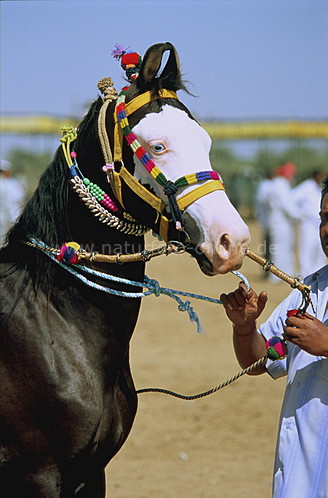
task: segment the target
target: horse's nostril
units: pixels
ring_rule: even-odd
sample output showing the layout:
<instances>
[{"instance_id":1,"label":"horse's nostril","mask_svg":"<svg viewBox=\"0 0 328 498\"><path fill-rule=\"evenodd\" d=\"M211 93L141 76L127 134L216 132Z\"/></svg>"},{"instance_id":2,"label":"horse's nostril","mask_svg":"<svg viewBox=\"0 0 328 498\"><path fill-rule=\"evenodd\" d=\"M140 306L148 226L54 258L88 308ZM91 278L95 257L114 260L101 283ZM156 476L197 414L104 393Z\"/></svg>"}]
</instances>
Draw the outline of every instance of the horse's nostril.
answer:
<instances>
[{"instance_id":1,"label":"horse's nostril","mask_svg":"<svg viewBox=\"0 0 328 498\"><path fill-rule=\"evenodd\" d=\"M220 245L227 251L229 251L230 242L227 234L223 234L220 239Z\"/></svg>"}]
</instances>

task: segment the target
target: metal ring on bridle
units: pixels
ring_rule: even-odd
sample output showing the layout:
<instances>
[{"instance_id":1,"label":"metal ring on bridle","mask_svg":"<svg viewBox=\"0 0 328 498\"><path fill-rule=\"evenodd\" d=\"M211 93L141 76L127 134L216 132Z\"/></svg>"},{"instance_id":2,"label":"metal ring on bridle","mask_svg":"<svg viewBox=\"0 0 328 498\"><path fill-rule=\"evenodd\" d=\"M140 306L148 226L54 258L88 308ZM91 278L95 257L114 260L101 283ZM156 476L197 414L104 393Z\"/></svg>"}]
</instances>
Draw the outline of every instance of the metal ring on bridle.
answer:
<instances>
[{"instance_id":1,"label":"metal ring on bridle","mask_svg":"<svg viewBox=\"0 0 328 498\"><path fill-rule=\"evenodd\" d=\"M173 240L168 242L168 246L170 246L171 250L171 252L178 254L182 254L182 253L186 252L186 248L185 244L179 241L178 241Z\"/></svg>"},{"instance_id":2,"label":"metal ring on bridle","mask_svg":"<svg viewBox=\"0 0 328 498\"><path fill-rule=\"evenodd\" d=\"M185 240L184 242L180 241L178 241L185 245L186 248L190 243L191 241L189 234L183 229L178 231L178 237L180 238L181 235L184 234L186 239Z\"/></svg>"}]
</instances>

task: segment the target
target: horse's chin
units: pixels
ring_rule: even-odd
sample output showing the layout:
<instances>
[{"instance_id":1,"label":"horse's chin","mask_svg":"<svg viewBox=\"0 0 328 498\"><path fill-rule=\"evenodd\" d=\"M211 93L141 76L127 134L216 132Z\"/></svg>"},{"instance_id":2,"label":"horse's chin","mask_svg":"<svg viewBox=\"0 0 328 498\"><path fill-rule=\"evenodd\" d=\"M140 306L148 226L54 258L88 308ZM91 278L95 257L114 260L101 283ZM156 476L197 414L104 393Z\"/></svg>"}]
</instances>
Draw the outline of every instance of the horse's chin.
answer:
<instances>
[{"instance_id":1,"label":"horse's chin","mask_svg":"<svg viewBox=\"0 0 328 498\"><path fill-rule=\"evenodd\" d=\"M234 264L232 268L227 262L223 263L221 267L214 271L213 266L209 259L207 257L200 249L192 245L187 247L187 252L193 256L196 260L202 273L208 276L213 276L226 274L233 270L237 270L242 267L242 263Z\"/></svg>"},{"instance_id":2,"label":"horse's chin","mask_svg":"<svg viewBox=\"0 0 328 498\"><path fill-rule=\"evenodd\" d=\"M205 256L197 261L200 269L202 272L203 273L208 276L214 276L217 274L213 272L213 267L212 265L206 256Z\"/></svg>"},{"instance_id":3,"label":"horse's chin","mask_svg":"<svg viewBox=\"0 0 328 498\"><path fill-rule=\"evenodd\" d=\"M200 269L205 275L210 276L214 276L215 274L213 271L213 267L211 263L204 253L203 253L195 246L191 245L186 248L188 253L192 255L196 260L198 264Z\"/></svg>"}]
</instances>

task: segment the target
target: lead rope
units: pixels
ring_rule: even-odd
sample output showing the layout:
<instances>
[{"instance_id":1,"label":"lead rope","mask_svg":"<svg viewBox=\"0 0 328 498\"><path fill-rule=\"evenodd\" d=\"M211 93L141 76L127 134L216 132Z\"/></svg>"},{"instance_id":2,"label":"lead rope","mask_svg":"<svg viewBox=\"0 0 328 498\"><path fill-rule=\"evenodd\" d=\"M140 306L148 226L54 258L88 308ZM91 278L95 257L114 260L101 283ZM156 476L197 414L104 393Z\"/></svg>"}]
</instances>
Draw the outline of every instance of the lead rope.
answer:
<instances>
[{"instance_id":1,"label":"lead rope","mask_svg":"<svg viewBox=\"0 0 328 498\"><path fill-rule=\"evenodd\" d=\"M175 300L178 304L178 311L187 311L191 322L196 324L198 333L203 333L203 329L199 319L196 313L191 305L190 301L183 301L179 296L189 297L195 299L211 302L215 304L222 304L222 302L218 299L183 291L162 287L160 286L159 282L144 275L144 282L134 281L98 271L83 265L78 265L80 246L74 242L65 244L59 251L48 246L44 243L31 237L29 242L24 242L25 244L40 250L46 254L51 259L75 277L86 285L94 289L110 294L121 297L132 298L139 298L148 296L153 294L157 297L163 294ZM117 290L97 283L87 277L83 273L88 274L99 279L148 289L143 292L129 292ZM249 291L250 286L246 278L241 273L233 271L233 273L244 282Z\"/></svg>"},{"instance_id":2,"label":"lead rope","mask_svg":"<svg viewBox=\"0 0 328 498\"><path fill-rule=\"evenodd\" d=\"M158 388L145 388L137 390L137 394L153 392L165 394L181 399L190 401L204 397L213 394L223 388L234 382L242 376L251 372L261 365L265 363L268 358L268 354L267 354L255 363L238 373L226 381L207 391L202 392L194 395L186 395L177 393L166 389Z\"/></svg>"},{"instance_id":3,"label":"lead rope","mask_svg":"<svg viewBox=\"0 0 328 498\"><path fill-rule=\"evenodd\" d=\"M311 287L302 283L298 278L294 278L285 273L274 265L272 261L266 259L258 255L249 249L247 249L245 255L252 260L256 262L262 266L264 271L270 272L279 278L287 283L293 288L298 289L302 294L302 302L300 306L300 311L304 314L306 310L310 303L314 313L315 311L314 306L310 296L311 291Z\"/></svg>"},{"instance_id":4,"label":"lead rope","mask_svg":"<svg viewBox=\"0 0 328 498\"><path fill-rule=\"evenodd\" d=\"M287 355L287 346L285 342L278 337L274 336L266 344L267 350L267 354L259 360L226 381L211 389L194 395L183 395L170 390L159 388L145 388L137 390L137 394L150 393L161 393L185 400L195 400L212 394L229 385L244 375L250 373L263 364L269 359L273 361L284 359ZM246 252L246 256L261 265L265 271L269 271L288 284L293 288L297 288L302 293L302 302L298 309L303 315L310 303L314 312L314 306L310 296L311 287L304 284L297 278L293 278L283 272L274 265L272 261L269 261L248 249ZM240 272L233 272L232 273L237 274ZM292 314L297 310L292 310Z\"/></svg>"},{"instance_id":5,"label":"lead rope","mask_svg":"<svg viewBox=\"0 0 328 498\"><path fill-rule=\"evenodd\" d=\"M181 399L190 401L211 395L234 382L246 374L248 374L265 364L268 359L272 361L283 360L287 355L287 346L285 341L276 336L274 336L266 342L267 354L251 365L224 382L209 390L193 395L188 395L180 394L170 390L159 388L144 388L136 391L137 394L150 393L159 393L169 395Z\"/></svg>"},{"instance_id":6,"label":"lead rope","mask_svg":"<svg viewBox=\"0 0 328 498\"><path fill-rule=\"evenodd\" d=\"M178 296L186 296L218 304L223 304L220 300L192 293L161 287L157 281L149 278L145 275L144 282L133 281L100 272L84 266L75 266L83 254L91 261L95 260L92 254L81 252L79 244L73 243L68 243L59 250L49 247L41 241L31 238L30 242L24 241L25 244L42 251L66 270L85 284L95 289L122 297L133 298L144 297L153 294L158 297L161 293L178 301L178 311L187 311L191 322L196 322L198 333L204 332L199 320L189 301L184 301ZM185 395L161 388L143 388L136 391L137 394L150 393L161 393L185 400L195 400L210 395L231 384L244 375L248 374L263 364L269 359L273 361L284 359L287 354L286 342L275 336L266 342L267 354L259 360L226 381L211 389L194 395ZM97 284L75 270L76 267L81 271L103 279L140 287L147 287L149 291L134 293L119 291ZM309 292L311 288L282 272L271 263L266 271L271 271L295 288L301 291L303 297L301 307L305 301L302 312L303 314L311 301ZM246 277L237 271L232 271L233 274L241 279L249 290L250 286ZM250 251L248 256L263 266L263 259ZM114 259L105 255L100 255L100 262L110 262L114 263ZM157 251L153 251L154 255L164 254L163 247ZM146 257L139 252L137 256L142 258ZM124 263L116 259L115 263Z\"/></svg>"}]
</instances>

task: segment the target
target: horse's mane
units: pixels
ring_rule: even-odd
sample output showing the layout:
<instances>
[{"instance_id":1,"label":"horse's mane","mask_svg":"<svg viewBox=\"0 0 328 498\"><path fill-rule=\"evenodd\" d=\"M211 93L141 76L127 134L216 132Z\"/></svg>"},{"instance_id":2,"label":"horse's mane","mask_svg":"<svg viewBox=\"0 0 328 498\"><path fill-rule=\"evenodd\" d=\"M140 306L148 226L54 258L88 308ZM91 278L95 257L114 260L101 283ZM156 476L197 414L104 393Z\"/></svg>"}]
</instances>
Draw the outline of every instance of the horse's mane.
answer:
<instances>
[{"instance_id":1,"label":"horse's mane","mask_svg":"<svg viewBox=\"0 0 328 498\"><path fill-rule=\"evenodd\" d=\"M72 239L68 219L68 197L70 172L59 146L54 156L54 159L42 175L38 185L31 198L13 227L7 235L7 244L0 252L0 261L12 262L13 268L25 268L31 276L35 285L40 276L44 276L45 280L51 281L51 271L54 266L52 262L38 250L30 248L23 243L33 237L44 242L50 246L57 248L67 241ZM78 137L74 145L75 148L84 148L87 136L93 128L96 134L95 123L97 113L101 104L100 98L91 104L88 112L80 124L78 130Z\"/></svg>"},{"instance_id":2,"label":"horse's mane","mask_svg":"<svg viewBox=\"0 0 328 498\"><path fill-rule=\"evenodd\" d=\"M79 125L78 130L77 138L74 144L74 148L79 149L83 154L83 147L86 143L85 139L87 134L89 134L92 129L96 135L96 123L98 116L98 114L103 102L101 97L97 98L90 106L88 111Z\"/></svg>"}]
</instances>

